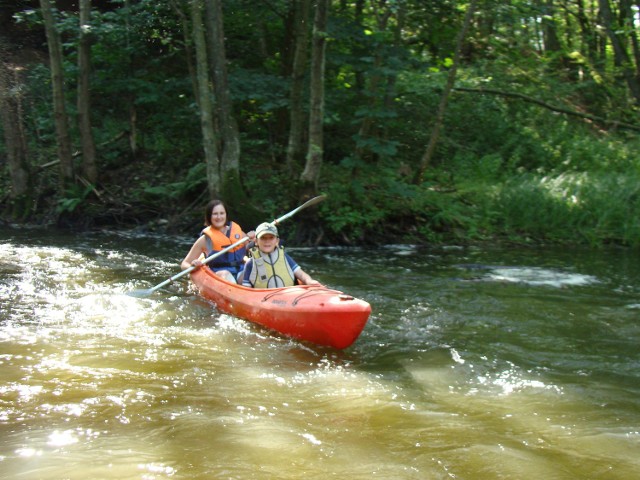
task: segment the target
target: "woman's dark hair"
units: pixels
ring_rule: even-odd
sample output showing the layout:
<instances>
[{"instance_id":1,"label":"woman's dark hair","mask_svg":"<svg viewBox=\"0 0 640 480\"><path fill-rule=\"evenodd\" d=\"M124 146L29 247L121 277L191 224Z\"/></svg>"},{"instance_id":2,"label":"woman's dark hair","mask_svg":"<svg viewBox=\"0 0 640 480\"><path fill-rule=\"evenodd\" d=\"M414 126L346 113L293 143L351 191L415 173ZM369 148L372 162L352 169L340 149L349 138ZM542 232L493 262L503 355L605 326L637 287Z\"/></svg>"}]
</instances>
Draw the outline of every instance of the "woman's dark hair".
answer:
<instances>
[{"instance_id":1,"label":"woman's dark hair","mask_svg":"<svg viewBox=\"0 0 640 480\"><path fill-rule=\"evenodd\" d=\"M215 199L208 203L206 207L205 220L205 225L210 227L211 223L211 218L213 210L216 206L221 205L222 205L226 213L228 214L228 211L226 206L223 201Z\"/></svg>"}]
</instances>

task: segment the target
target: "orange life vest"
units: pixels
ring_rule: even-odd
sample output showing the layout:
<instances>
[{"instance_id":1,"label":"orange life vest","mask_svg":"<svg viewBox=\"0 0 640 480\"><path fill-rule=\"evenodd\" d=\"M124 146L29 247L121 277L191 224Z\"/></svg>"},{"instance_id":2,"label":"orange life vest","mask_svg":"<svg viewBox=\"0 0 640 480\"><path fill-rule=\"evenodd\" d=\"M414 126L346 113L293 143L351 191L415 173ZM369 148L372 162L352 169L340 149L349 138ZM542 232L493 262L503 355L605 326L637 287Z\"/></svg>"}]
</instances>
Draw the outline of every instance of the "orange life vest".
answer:
<instances>
[{"instance_id":1,"label":"orange life vest","mask_svg":"<svg viewBox=\"0 0 640 480\"><path fill-rule=\"evenodd\" d=\"M242 239L244 235L239 225L234 222L230 222L226 235L220 231L209 226L202 231L206 241L207 249L203 251L206 258L226 248ZM238 272L240 267L243 263L243 258L246 252L246 244L241 244L210 261L208 264L211 269L215 271L220 270L228 270L234 274Z\"/></svg>"}]
</instances>

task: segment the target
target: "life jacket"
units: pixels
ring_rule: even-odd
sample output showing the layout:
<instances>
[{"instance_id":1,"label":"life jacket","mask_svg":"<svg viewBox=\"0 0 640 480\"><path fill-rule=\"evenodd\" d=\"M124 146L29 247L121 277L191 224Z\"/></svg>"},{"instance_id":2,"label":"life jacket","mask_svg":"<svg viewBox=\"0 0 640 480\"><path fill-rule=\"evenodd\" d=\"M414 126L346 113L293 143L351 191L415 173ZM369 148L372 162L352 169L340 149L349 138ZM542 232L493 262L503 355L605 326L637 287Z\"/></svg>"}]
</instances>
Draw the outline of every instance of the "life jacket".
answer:
<instances>
[{"instance_id":1,"label":"life jacket","mask_svg":"<svg viewBox=\"0 0 640 480\"><path fill-rule=\"evenodd\" d=\"M205 237L207 249L202 253L207 257L212 255L235 243L244 237L243 233L239 225L234 222L230 222L228 232L226 235L220 231L209 226L201 232ZM213 271L222 270L228 270L232 273L237 273L241 265L243 265L243 258L246 253L246 244L241 244L210 261L208 265Z\"/></svg>"},{"instance_id":2,"label":"life jacket","mask_svg":"<svg viewBox=\"0 0 640 480\"><path fill-rule=\"evenodd\" d=\"M269 254L261 252L258 247L252 248L248 254L253 261L253 266L248 279L255 288L275 288L295 285L296 281L294 274L285 256L284 248L281 246Z\"/></svg>"}]
</instances>

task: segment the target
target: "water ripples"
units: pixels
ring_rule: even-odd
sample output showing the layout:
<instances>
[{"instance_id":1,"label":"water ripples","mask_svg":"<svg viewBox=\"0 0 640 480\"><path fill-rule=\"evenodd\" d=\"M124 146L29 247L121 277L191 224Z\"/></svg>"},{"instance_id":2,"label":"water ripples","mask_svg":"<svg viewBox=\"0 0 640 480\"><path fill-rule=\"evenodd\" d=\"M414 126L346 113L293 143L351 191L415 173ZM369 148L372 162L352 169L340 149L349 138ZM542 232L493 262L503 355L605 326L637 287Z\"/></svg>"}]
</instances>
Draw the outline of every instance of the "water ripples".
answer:
<instances>
[{"instance_id":1,"label":"water ripples","mask_svg":"<svg viewBox=\"0 0 640 480\"><path fill-rule=\"evenodd\" d=\"M621 258L624 268L597 267L577 255L571 265L563 256L456 248L425 250L410 246L390 246L384 249L293 249L296 260L326 284L367 300L374 306L370 322L353 347L340 352L297 342L228 315L221 315L180 281L147 298L132 298L127 292L151 286L174 274L185 242L121 236L96 236L39 240L15 239L1 243L0 317L0 467L7 478L31 475L37 478L285 478L341 476L396 479L504 477L508 478L578 478L606 470L608 478L629 478L637 469L638 428L638 325L635 319L640 270Z\"/></svg>"}]
</instances>

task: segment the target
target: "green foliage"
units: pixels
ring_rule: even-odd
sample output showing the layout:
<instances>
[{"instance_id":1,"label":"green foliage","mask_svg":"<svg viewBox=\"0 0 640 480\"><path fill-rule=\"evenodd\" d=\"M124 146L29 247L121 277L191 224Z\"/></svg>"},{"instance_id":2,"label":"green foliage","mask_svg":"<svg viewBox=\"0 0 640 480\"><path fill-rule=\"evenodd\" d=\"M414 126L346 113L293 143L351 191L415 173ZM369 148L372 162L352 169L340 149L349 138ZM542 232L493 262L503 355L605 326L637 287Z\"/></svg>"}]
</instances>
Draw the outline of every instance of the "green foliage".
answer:
<instances>
[{"instance_id":1,"label":"green foliage","mask_svg":"<svg viewBox=\"0 0 640 480\"><path fill-rule=\"evenodd\" d=\"M365 2L360 16L352 2L332 3L325 75L325 138L323 166L319 189L330 197L318 208L328 239L338 242L383 242L393 239L418 242L465 241L497 236L563 241L638 243L637 180L640 175L639 138L578 117L557 113L515 94L561 108L637 123L637 110L620 78L604 36L600 60L590 57L588 31L577 27L576 3L563 4L565 16L529 1L482 3L465 47L454 87L488 88L506 95L455 90L449 97L441 134L423 185L412 184L413 174L429 142L454 53L456 37L469 2L410 0L375 3ZM137 206L171 200L167 208L182 211L206 189L206 174L202 156L201 132L186 48L190 44L174 6L189 20L189 2L113 1L92 12L92 110L101 176L106 191L115 190ZM299 200L296 173L285 168L292 47L290 22L294 2L272 2L269 9L256 2L233 0L223 2L230 88L242 143L241 174L224 192L248 218L277 214ZM34 166L55 160L56 147L48 69L43 65L29 67L24 108L28 147ZM58 12L57 17L64 41L65 79L74 148L79 144L75 118L77 12ZM79 186L57 201L58 212L73 212L86 202L89 192ZM559 27L559 50L545 52L540 25L553 18ZM57 186L54 168L35 170L40 192L52 192ZM21 14L21 26L39 27L39 9ZM135 131L138 151L131 152L127 133ZM595 27L595 10L584 19Z\"/></svg>"},{"instance_id":2,"label":"green foliage","mask_svg":"<svg viewBox=\"0 0 640 480\"><path fill-rule=\"evenodd\" d=\"M74 212L86 199L95 188L93 185L83 186L75 184L69 187L65 192L65 196L58 199L56 211L58 214Z\"/></svg>"},{"instance_id":3,"label":"green foliage","mask_svg":"<svg viewBox=\"0 0 640 480\"><path fill-rule=\"evenodd\" d=\"M234 70L230 75L230 81L233 87L232 92L234 99L249 110L255 110L260 113L268 113L287 106L289 101L289 82L281 77L276 75L262 73L240 68Z\"/></svg>"},{"instance_id":4,"label":"green foliage","mask_svg":"<svg viewBox=\"0 0 640 480\"><path fill-rule=\"evenodd\" d=\"M206 184L206 166L203 161L196 164L188 170L187 174L183 180L154 186L144 183L141 187L141 192L153 198L159 197L163 199L176 199L184 197L192 191L202 189Z\"/></svg>"},{"instance_id":5,"label":"green foliage","mask_svg":"<svg viewBox=\"0 0 640 480\"><path fill-rule=\"evenodd\" d=\"M397 238L419 242L439 241L450 236L461 239L467 235L474 238L479 237L481 228L474 216L474 209L466 205L465 193L438 188L436 183L426 183L421 186L412 185L403 174L404 169L391 161L382 161L374 167L363 161L347 156L337 168L331 169L331 175L323 189L328 195L328 199L321 207L322 215L328 230L338 238L352 242L385 243Z\"/></svg>"}]
</instances>

